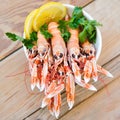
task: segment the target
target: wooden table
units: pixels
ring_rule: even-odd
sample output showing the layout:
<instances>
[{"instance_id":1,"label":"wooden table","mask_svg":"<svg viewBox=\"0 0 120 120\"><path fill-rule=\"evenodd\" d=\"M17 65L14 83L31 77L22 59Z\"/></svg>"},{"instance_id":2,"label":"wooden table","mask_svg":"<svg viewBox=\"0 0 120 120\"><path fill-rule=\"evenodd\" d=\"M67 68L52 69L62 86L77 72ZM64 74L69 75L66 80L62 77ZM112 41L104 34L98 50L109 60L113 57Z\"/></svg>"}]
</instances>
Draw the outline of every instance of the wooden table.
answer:
<instances>
[{"instance_id":1,"label":"wooden table","mask_svg":"<svg viewBox=\"0 0 120 120\"><path fill-rule=\"evenodd\" d=\"M21 48L21 43L17 42L13 42L8 39L4 34L4 33L9 31L22 35L23 31L23 24L26 16L29 12L50 0L7 0L3 0L5 1L0 0L1 1L0 8L0 66L0 120L20 120L24 119L25 120L55 120L55 118L51 116L47 108L41 109L40 106L42 99L44 95L36 90L34 92L30 92L29 75L26 75L27 82L25 84L25 76L23 72L26 68L28 69L27 61L22 46ZM102 75L100 76L101 80L104 80L106 85L101 82L94 83L98 90L97 92L93 92L86 90L82 88L77 85L76 88L76 95L75 104L73 109L69 111L67 106L65 94L63 91L62 96L62 105L61 109L60 120L120 120L120 0L94 0L96 1L88 0L57 0L63 3L68 3L83 6L85 10L93 16L96 20L101 22L103 25L100 29L102 34L103 42L102 52L100 57L98 63L111 72L114 76L114 78L108 78ZM22 73L17 75L13 76L12 75L18 73ZM7 76L11 75L11 78Z\"/></svg>"}]
</instances>

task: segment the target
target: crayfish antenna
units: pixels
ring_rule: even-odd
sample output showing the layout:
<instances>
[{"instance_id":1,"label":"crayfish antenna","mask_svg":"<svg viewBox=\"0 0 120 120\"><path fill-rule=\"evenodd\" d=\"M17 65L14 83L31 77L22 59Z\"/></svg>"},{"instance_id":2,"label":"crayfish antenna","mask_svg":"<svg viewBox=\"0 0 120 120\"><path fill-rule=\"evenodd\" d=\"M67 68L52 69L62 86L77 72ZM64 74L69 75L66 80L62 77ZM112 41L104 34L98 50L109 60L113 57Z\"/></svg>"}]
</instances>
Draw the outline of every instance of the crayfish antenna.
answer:
<instances>
[{"instance_id":1,"label":"crayfish antenna","mask_svg":"<svg viewBox=\"0 0 120 120\"><path fill-rule=\"evenodd\" d=\"M59 84L61 85L56 86L54 90L50 92L47 96L48 98L52 98L53 97L59 93L64 89L64 84Z\"/></svg>"},{"instance_id":2,"label":"crayfish antenna","mask_svg":"<svg viewBox=\"0 0 120 120\"><path fill-rule=\"evenodd\" d=\"M71 60L72 70L76 81L80 82L81 80L81 76L80 69L76 62L73 60Z\"/></svg>"},{"instance_id":3,"label":"crayfish antenna","mask_svg":"<svg viewBox=\"0 0 120 120\"><path fill-rule=\"evenodd\" d=\"M61 97L60 93L55 96L54 97L54 108L53 111L54 109L54 114L57 119L58 119L60 113L61 101Z\"/></svg>"},{"instance_id":4,"label":"crayfish antenna","mask_svg":"<svg viewBox=\"0 0 120 120\"><path fill-rule=\"evenodd\" d=\"M54 100L54 98L51 98L48 105L48 110L49 110L51 115L54 116L54 112L53 108L54 104L53 106Z\"/></svg>"},{"instance_id":5,"label":"crayfish antenna","mask_svg":"<svg viewBox=\"0 0 120 120\"><path fill-rule=\"evenodd\" d=\"M113 78L113 75L108 71L103 68L99 65L97 65L97 70L107 76Z\"/></svg>"},{"instance_id":6,"label":"crayfish antenna","mask_svg":"<svg viewBox=\"0 0 120 120\"><path fill-rule=\"evenodd\" d=\"M49 98L45 97L44 98L42 101L41 108L43 108L49 104L50 100Z\"/></svg>"},{"instance_id":7,"label":"crayfish antenna","mask_svg":"<svg viewBox=\"0 0 120 120\"><path fill-rule=\"evenodd\" d=\"M97 83L98 79L97 66L95 58L92 58L94 59L90 59L92 60L90 61L92 65L92 75L91 76L95 83L96 81Z\"/></svg>"},{"instance_id":8,"label":"crayfish antenna","mask_svg":"<svg viewBox=\"0 0 120 120\"><path fill-rule=\"evenodd\" d=\"M90 79L92 71L92 63L91 65L90 61L87 60L84 67L84 79L85 83L87 83L91 80Z\"/></svg>"},{"instance_id":9,"label":"crayfish antenna","mask_svg":"<svg viewBox=\"0 0 120 120\"><path fill-rule=\"evenodd\" d=\"M75 84L74 77L69 67L67 65L66 74L67 75L66 82L66 90L67 98L67 102L70 110L72 108L74 104L75 90Z\"/></svg>"},{"instance_id":10,"label":"crayfish antenna","mask_svg":"<svg viewBox=\"0 0 120 120\"><path fill-rule=\"evenodd\" d=\"M70 101L68 102L69 110L72 109L73 105L74 105L74 101Z\"/></svg>"},{"instance_id":11,"label":"crayfish antenna","mask_svg":"<svg viewBox=\"0 0 120 120\"><path fill-rule=\"evenodd\" d=\"M48 72L48 59L46 54L44 61L41 75L41 84L40 91L43 91L45 88L46 79Z\"/></svg>"},{"instance_id":12,"label":"crayfish antenna","mask_svg":"<svg viewBox=\"0 0 120 120\"><path fill-rule=\"evenodd\" d=\"M86 83L82 80L80 81L82 82L77 82L76 80L76 83L80 86L86 88L93 91L97 91L97 90L93 85Z\"/></svg>"},{"instance_id":13,"label":"crayfish antenna","mask_svg":"<svg viewBox=\"0 0 120 120\"><path fill-rule=\"evenodd\" d=\"M40 86L39 79L36 85L39 90L40 90Z\"/></svg>"},{"instance_id":14,"label":"crayfish antenna","mask_svg":"<svg viewBox=\"0 0 120 120\"><path fill-rule=\"evenodd\" d=\"M33 91L35 87L35 84L33 82L31 85L31 90Z\"/></svg>"}]
</instances>

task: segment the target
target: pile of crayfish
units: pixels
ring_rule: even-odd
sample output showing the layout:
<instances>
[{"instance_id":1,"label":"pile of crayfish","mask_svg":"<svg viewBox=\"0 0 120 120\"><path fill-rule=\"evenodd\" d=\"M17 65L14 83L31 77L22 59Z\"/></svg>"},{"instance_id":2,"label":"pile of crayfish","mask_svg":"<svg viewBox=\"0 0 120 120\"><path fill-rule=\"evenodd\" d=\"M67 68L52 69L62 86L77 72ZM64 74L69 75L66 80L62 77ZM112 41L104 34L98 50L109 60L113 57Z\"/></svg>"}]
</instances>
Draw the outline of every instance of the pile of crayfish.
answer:
<instances>
[{"instance_id":1,"label":"pile of crayfish","mask_svg":"<svg viewBox=\"0 0 120 120\"><path fill-rule=\"evenodd\" d=\"M93 91L97 91L97 90L93 85L89 83L91 79L92 80L96 82L98 81L98 72L102 73L108 76L109 77L113 77L112 74L100 66L96 63L96 56L95 58L96 53L95 46L92 44L86 39L84 43L80 43L78 38L79 30L77 29L73 29L69 28L69 31L71 35L69 41L65 43L58 28L58 23L54 22L50 22L48 25L48 31L52 34L52 38L49 41L45 39L44 35L40 33L40 30L37 34L37 39L38 37L37 43L36 45L31 48L33 49L28 49L28 56L29 66L31 77L31 87L32 91L36 86L40 91L44 91L45 96L43 99L41 107L44 108L42 107L48 106L50 113L58 118L58 117L60 113L61 99L61 93L64 89L66 90L67 102L70 110L73 106L75 97L75 83L84 88L86 88Z\"/></svg>"}]
</instances>

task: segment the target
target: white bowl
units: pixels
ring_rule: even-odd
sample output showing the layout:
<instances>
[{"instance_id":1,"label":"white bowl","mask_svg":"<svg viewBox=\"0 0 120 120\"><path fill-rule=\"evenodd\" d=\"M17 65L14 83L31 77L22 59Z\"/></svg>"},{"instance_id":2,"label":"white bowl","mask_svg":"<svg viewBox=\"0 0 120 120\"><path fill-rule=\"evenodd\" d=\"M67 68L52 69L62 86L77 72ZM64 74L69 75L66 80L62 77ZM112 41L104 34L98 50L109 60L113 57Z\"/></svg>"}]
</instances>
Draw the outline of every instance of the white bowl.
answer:
<instances>
[{"instance_id":1,"label":"white bowl","mask_svg":"<svg viewBox=\"0 0 120 120\"><path fill-rule=\"evenodd\" d=\"M99 57L101 52L102 46L102 39L100 29L99 31L98 27L96 27L97 34L96 35L97 39L96 37L95 49L96 47L96 59L97 61ZM71 16L73 11L75 7L75 6L68 4L64 4L64 5L67 9L68 14ZM83 10L83 13L85 17L89 20L94 20L88 13ZM23 46L26 57L28 58L28 56L27 51L25 46ZM25 37L25 34L22 36Z\"/></svg>"}]
</instances>

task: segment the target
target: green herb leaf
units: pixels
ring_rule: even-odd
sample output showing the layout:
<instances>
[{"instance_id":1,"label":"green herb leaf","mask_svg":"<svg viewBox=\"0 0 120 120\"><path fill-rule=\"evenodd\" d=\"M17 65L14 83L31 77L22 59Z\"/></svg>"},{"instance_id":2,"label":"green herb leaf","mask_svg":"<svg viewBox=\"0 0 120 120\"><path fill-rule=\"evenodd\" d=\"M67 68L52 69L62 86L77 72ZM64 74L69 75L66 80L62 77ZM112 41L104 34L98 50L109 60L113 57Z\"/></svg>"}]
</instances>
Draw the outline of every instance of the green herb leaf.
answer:
<instances>
[{"instance_id":1,"label":"green herb leaf","mask_svg":"<svg viewBox=\"0 0 120 120\"><path fill-rule=\"evenodd\" d=\"M69 26L73 29L75 29L79 27L79 19L75 17L73 17L69 22Z\"/></svg>"},{"instance_id":2,"label":"green herb leaf","mask_svg":"<svg viewBox=\"0 0 120 120\"><path fill-rule=\"evenodd\" d=\"M84 43L87 37L87 33L85 28L79 35L79 39L81 43Z\"/></svg>"},{"instance_id":3,"label":"green herb leaf","mask_svg":"<svg viewBox=\"0 0 120 120\"><path fill-rule=\"evenodd\" d=\"M68 41L70 37L70 32L69 32L65 31L67 32L61 34L65 42L69 42Z\"/></svg>"},{"instance_id":4,"label":"green herb leaf","mask_svg":"<svg viewBox=\"0 0 120 120\"><path fill-rule=\"evenodd\" d=\"M32 32L30 35L30 41L37 41L38 37L37 39L37 32Z\"/></svg>"},{"instance_id":5,"label":"green herb leaf","mask_svg":"<svg viewBox=\"0 0 120 120\"><path fill-rule=\"evenodd\" d=\"M67 21L61 20L59 20L58 24L59 24L58 28L59 28L61 32L63 32L67 30L67 23L68 25Z\"/></svg>"},{"instance_id":6,"label":"green herb leaf","mask_svg":"<svg viewBox=\"0 0 120 120\"><path fill-rule=\"evenodd\" d=\"M40 31L42 35L43 34L46 39L48 39L52 38L52 34L48 32L48 26L49 25L45 24L44 25L40 27Z\"/></svg>"},{"instance_id":7,"label":"green herb leaf","mask_svg":"<svg viewBox=\"0 0 120 120\"><path fill-rule=\"evenodd\" d=\"M22 41L25 39L21 37L12 33L8 32L6 33L5 33L7 37L14 41L18 41L16 40Z\"/></svg>"},{"instance_id":8,"label":"green herb leaf","mask_svg":"<svg viewBox=\"0 0 120 120\"><path fill-rule=\"evenodd\" d=\"M72 12L72 17L82 18L83 16L82 7L75 7L73 13Z\"/></svg>"},{"instance_id":9,"label":"green herb leaf","mask_svg":"<svg viewBox=\"0 0 120 120\"><path fill-rule=\"evenodd\" d=\"M89 42L92 43L96 43L96 26L100 26L102 25L95 20L85 20L87 21L84 27L85 30L86 28L87 33L87 37Z\"/></svg>"},{"instance_id":10,"label":"green herb leaf","mask_svg":"<svg viewBox=\"0 0 120 120\"><path fill-rule=\"evenodd\" d=\"M80 42L82 43L86 40L84 39L88 39L89 42L94 43L96 42L96 26L100 26L102 25L95 20L87 20L83 14L82 9L81 7L75 7L74 12L73 10L72 16L68 24L69 24L69 25L72 29L81 28L82 30L82 31L79 35Z\"/></svg>"},{"instance_id":11,"label":"green herb leaf","mask_svg":"<svg viewBox=\"0 0 120 120\"><path fill-rule=\"evenodd\" d=\"M86 29L86 30L89 35L93 35L92 34L95 29L95 27L90 24L88 24L83 28Z\"/></svg>"},{"instance_id":12,"label":"green herb leaf","mask_svg":"<svg viewBox=\"0 0 120 120\"><path fill-rule=\"evenodd\" d=\"M24 38L17 35L13 33L7 32L6 34L8 38L9 38L13 41L17 41L17 40L22 42L26 47L30 49L31 48L35 45L33 44L36 43L37 39L37 33L36 32L32 32L30 35L30 39L24 39Z\"/></svg>"},{"instance_id":13,"label":"green herb leaf","mask_svg":"<svg viewBox=\"0 0 120 120\"><path fill-rule=\"evenodd\" d=\"M61 20L57 23L59 24L58 28L60 29L61 35L63 38L66 43L69 39L71 34L70 33L67 28L67 26L68 22L63 20Z\"/></svg>"},{"instance_id":14,"label":"green herb leaf","mask_svg":"<svg viewBox=\"0 0 120 120\"><path fill-rule=\"evenodd\" d=\"M80 7L75 7L74 12L73 10L72 16L69 22L69 26L74 29L78 28L81 21L80 19L84 18L82 11L82 8Z\"/></svg>"},{"instance_id":15,"label":"green herb leaf","mask_svg":"<svg viewBox=\"0 0 120 120\"><path fill-rule=\"evenodd\" d=\"M34 43L27 39L22 42L28 49L31 49L34 45Z\"/></svg>"},{"instance_id":16,"label":"green herb leaf","mask_svg":"<svg viewBox=\"0 0 120 120\"><path fill-rule=\"evenodd\" d=\"M89 23L94 26L101 26L103 25L95 20L89 20Z\"/></svg>"},{"instance_id":17,"label":"green herb leaf","mask_svg":"<svg viewBox=\"0 0 120 120\"><path fill-rule=\"evenodd\" d=\"M95 29L90 37L89 35L89 42L92 43L96 43L96 31Z\"/></svg>"},{"instance_id":18,"label":"green herb leaf","mask_svg":"<svg viewBox=\"0 0 120 120\"><path fill-rule=\"evenodd\" d=\"M86 25L87 23L86 18L84 17L80 18L79 17L77 24L81 26L79 27L83 26L82 27Z\"/></svg>"}]
</instances>

